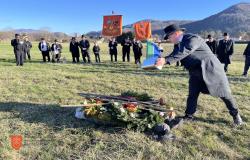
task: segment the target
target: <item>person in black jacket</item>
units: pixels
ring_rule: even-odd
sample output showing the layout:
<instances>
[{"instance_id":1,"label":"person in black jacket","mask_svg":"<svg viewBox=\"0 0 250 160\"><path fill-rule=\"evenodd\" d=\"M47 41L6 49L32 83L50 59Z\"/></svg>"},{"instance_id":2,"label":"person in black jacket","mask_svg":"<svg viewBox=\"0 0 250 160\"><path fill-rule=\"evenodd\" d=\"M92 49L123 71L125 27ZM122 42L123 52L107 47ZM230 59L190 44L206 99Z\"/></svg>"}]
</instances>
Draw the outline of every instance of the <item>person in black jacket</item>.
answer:
<instances>
[{"instance_id":1,"label":"person in black jacket","mask_svg":"<svg viewBox=\"0 0 250 160\"><path fill-rule=\"evenodd\" d=\"M243 54L245 57L245 63L244 70L242 75L246 77L247 77L247 75L250 65L250 42L249 42Z\"/></svg>"},{"instance_id":2,"label":"person in black jacket","mask_svg":"<svg viewBox=\"0 0 250 160\"><path fill-rule=\"evenodd\" d=\"M140 59L142 55L142 50L143 46L141 42L142 41L136 40L134 38L133 43L133 53L134 51L135 64L141 64L141 60Z\"/></svg>"},{"instance_id":3,"label":"person in black jacket","mask_svg":"<svg viewBox=\"0 0 250 160\"><path fill-rule=\"evenodd\" d=\"M49 63L50 61L50 53L49 55L50 50L50 46L48 42L46 42L44 38L41 38L41 42L39 43L38 47L42 54L43 58L43 62L46 62L46 56L48 60Z\"/></svg>"},{"instance_id":4,"label":"person in black jacket","mask_svg":"<svg viewBox=\"0 0 250 160\"><path fill-rule=\"evenodd\" d=\"M209 47L214 54L216 54L217 48L217 43L215 39L214 41L214 38L210 35L208 35L207 38L208 39L207 42L206 42Z\"/></svg>"},{"instance_id":5,"label":"person in black jacket","mask_svg":"<svg viewBox=\"0 0 250 160\"><path fill-rule=\"evenodd\" d=\"M85 64L87 62L86 60L86 56L88 58L88 63L92 63L91 62L90 56L88 51L90 46L90 43L89 42L84 35L82 35L82 39L79 43L79 47L80 47L82 53L83 61Z\"/></svg>"},{"instance_id":6,"label":"person in black jacket","mask_svg":"<svg viewBox=\"0 0 250 160\"><path fill-rule=\"evenodd\" d=\"M53 63L56 62L58 63L60 61L62 50L62 45L58 43L58 41L56 38L55 40L51 47L52 61Z\"/></svg>"},{"instance_id":7,"label":"person in black jacket","mask_svg":"<svg viewBox=\"0 0 250 160\"><path fill-rule=\"evenodd\" d=\"M96 63L100 63L100 48L96 41L95 40L93 48L93 52L95 56Z\"/></svg>"},{"instance_id":8,"label":"person in black jacket","mask_svg":"<svg viewBox=\"0 0 250 160\"><path fill-rule=\"evenodd\" d=\"M11 41L11 45L13 48L14 53L15 57L15 61L17 61L16 51L16 47L20 39L20 35L19 34L15 34L15 39L12 39Z\"/></svg>"},{"instance_id":9,"label":"person in black jacket","mask_svg":"<svg viewBox=\"0 0 250 160\"><path fill-rule=\"evenodd\" d=\"M79 43L77 42L75 37L72 37L72 39L70 43L70 48L69 46L70 50L70 51L72 55L72 62L75 63L77 62L78 64L80 55L79 52Z\"/></svg>"},{"instance_id":10,"label":"person in black jacket","mask_svg":"<svg viewBox=\"0 0 250 160\"><path fill-rule=\"evenodd\" d=\"M129 37L127 38L126 39L122 41L121 46L122 44L122 55L123 53L122 57L124 63L125 62L125 58L127 55L127 61L130 62L130 47L132 46L132 42L130 41Z\"/></svg>"},{"instance_id":11,"label":"person in black jacket","mask_svg":"<svg viewBox=\"0 0 250 160\"><path fill-rule=\"evenodd\" d=\"M219 44L217 50L217 56L220 61L220 62L224 64L224 69L226 73L228 70L228 66L231 62L231 56L233 55L234 49L234 44L233 40L229 38L229 34L228 33L224 33L224 39L219 41Z\"/></svg>"},{"instance_id":12,"label":"person in black jacket","mask_svg":"<svg viewBox=\"0 0 250 160\"><path fill-rule=\"evenodd\" d=\"M242 121L235 101L232 96L228 80L226 75L220 62L205 42L200 36L192 34L185 34L183 29L176 25L169 25L164 29L165 35L164 39L169 39L169 41L175 44L179 44L181 45L176 45L172 53L164 58L159 58L155 65L163 66L165 64L172 64L180 60L182 64L189 72L189 93L187 101L187 105L184 118L186 120L193 120L193 115L196 111L198 98L201 93L209 94L215 97L220 97L224 102L230 114L233 118L235 125L241 125Z\"/></svg>"},{"instance_id":13,"label":"person in black jacket","mask_svg":"<svg viewBox=\"0 0 250 160\"><path fill-rule=\"evenodd\" d=\"M26 60L26 53L30 62L31 58L30 51L32 47L32 43L29 41L28 36L25 35L24 40L26 45L27 51L24 56L24 60Z\"/></svg>"},{"instance_id":14,"label":"person in black jacket","mask_svg":"<svg viewBox=\"0 0 250 160\"><path fill-rule=\"evenodd\" d=\"M115 62L117 62L117 42L115 38L114 38L110 40L109 43L109 51L111 58L111 62L113 62L113 55L115 58Z\"/></svg>"},{"instance_id":15,"label":"person in black jacket","mask_svg":"<svg viewBox=\"0 0 250 160\"><path fill-rule=\"evenodd\" d=\"M16 64L18 66L23 66L24 62L24 54L26 54L27 50L27 48L24 40L23 39L22 35L16 45L16 55L17 59Z\"/></svg>"}]
</instances>

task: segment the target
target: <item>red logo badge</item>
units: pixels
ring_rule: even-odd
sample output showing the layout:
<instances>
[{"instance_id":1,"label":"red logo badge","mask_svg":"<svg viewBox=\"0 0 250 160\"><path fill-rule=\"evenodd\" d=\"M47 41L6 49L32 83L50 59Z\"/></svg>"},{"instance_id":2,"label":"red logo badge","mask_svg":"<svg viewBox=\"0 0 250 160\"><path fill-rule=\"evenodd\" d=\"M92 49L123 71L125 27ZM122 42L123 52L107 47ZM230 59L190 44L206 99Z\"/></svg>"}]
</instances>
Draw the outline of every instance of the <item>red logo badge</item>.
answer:
<instances>
[{"instance_id":1,"label":"red logo badge","mask_svg":"<svg viewBox=\"0 0 250 160\"><path fill-rule=\"evenodd\" d=\"M23 137L20 135L14 135L10 136L11 141L11 145L13 149L18 150L22 147L22 145Z\"/></svg>"}]
</instances>

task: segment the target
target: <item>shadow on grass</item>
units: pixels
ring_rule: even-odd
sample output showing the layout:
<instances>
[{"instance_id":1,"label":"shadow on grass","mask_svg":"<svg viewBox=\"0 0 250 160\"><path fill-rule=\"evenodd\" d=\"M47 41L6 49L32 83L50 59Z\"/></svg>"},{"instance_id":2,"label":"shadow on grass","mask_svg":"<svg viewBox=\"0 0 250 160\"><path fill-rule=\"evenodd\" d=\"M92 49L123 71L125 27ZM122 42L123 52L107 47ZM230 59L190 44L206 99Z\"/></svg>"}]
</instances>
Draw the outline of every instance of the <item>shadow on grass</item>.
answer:
<instances>
[{"instance_id":1,"label":"shadow on grass","mask_svg":"<svg viewBox=\"0 0 250 160\"><path fill-rule=\"evenodd\" d=\"M50 105L27 103L9 102L5 103L1 102L0 105L0 112L8 112L15 113L12 118L16 118L28 123L33 123L38 124L42 123L49 127L55 131L60 131L64 129L71 128L83 128L81 129L90 128L95 129L110 133L116 133L123 132L124 128L119 127L103 126L96 124L88 122L88 121L76 119L74 116L76 107L61 107L58 105L54 105L52 104Z\"/></svg>"}]
</instances>

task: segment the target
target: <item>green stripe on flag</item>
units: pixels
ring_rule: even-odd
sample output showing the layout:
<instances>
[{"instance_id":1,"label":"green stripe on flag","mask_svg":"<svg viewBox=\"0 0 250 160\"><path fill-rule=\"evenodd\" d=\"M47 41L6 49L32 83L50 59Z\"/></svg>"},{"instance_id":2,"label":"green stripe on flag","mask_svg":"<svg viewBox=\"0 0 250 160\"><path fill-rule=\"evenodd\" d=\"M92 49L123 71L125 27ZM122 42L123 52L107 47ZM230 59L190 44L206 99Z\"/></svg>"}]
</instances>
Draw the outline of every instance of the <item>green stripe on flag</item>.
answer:
<instances>
[{"instance_id":1,"label":"green stripe on flag","mask_svg":"<svg viewBox=\"0 0 250 160\"><path fill-rule=\"evenodd\" d=\"M154 55L154 47L151 42L147 42L147 51L146 58L148 58Z\"/></svg>"}]
</instances>

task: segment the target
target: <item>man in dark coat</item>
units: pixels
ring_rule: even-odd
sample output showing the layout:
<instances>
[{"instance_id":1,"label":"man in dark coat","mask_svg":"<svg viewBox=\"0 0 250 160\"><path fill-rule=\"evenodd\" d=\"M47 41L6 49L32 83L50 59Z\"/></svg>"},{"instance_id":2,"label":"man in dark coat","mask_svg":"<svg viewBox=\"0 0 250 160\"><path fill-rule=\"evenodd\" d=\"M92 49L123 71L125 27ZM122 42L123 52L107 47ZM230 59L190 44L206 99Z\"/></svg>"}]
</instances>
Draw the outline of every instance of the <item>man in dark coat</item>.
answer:
<instances>
[{"instance_id":1,"label":"man in dark coat","mask_svg":"<svg viewBox=\"0 0 250 160\"><path fill-rule=\"evenodd\" d=\"M109 43L109 51L111 58L111 62L113 62L113 55L115 58L115 62L117 62L117 42L115 38L114 38L110 40Z\"/></svg>"},{"instance_id":2,"label":"man in dark coat","mask_svg":"<svg viewBox=\"0 0 250 160\"><path fill-rule=\"evenodd\" d=\"M27 50L27 51L24 56L24 60L26 60L26 53L30 62L31 58L30 51L32 47L32 43L29 41L28 36L25 35L24 38Z\"/></svg>"},{"instance_id":3,"label":"man in dark coat","mask_svg":"<svg viewBox=\"0 0 250 160\"><path fill-rule=\"evenodd\" d=\"M196 111L197 105L197 101L200 93L209 94L216 97L220 97L224 102L228 109L230 114L233 118L234 124L238 125L242 124L242 120L240 116L237 108L236 103L231 94L228 80L221 64L215 55L211 51L205 42L205 40L198 36L193 34L184 34L184 29L183 29L176 25L169 25L164 30L166 34L165 39L169 39L171 43L177 44L174 49L172 53L164 58L159 58L156 65L172 64L180 60L182 64L189 72L190 77L189 82L189 93L187 101L187 107L185 113L184 119L189 120L193 120L193 115Z\"/></svg>"},{"instance_id":4,"label":"man in dark coat","mask_svg":"<svg viewBox=\"0 0 250 160\"><path fill-rule=\"evenodd\" d=\"M233 54L234 50L234 44L233 40L229 38L229 34L228 33L224 33L224 39L219 41L219 44L217 50L217 56L220 61L220 62L224 64L224 69L226 73L228 69L228 65L232 62L231 61L230 59Z\"/></svg>"},{"instance_id":5,"label":"man in dark coat","mask_svg":"<svg viewBox=\"0 0 250 160\"><path fill-rule=\"evenodd\" d=\"M48 42L46 42L44 38L41 38L41 41L38 45L38 47L42 54L43 60L43 62L46 62L46 56L48 60L49 63L50 61L50 53L49 55L50 50L50 46Z\"/></svg>"},{"instance_id":6,"label":"man in dark coat","mask_svg":"<svg viewBox=\"0 0 250 160\"><path fill-rule=\"evenodd\" d=\"M15 57L16 62L17 60L16 51L16 47L20 39L20 35L19 34L15 34L15 39L12 39L11 41L11 45L12 45Z\"/></svg>"},{"instance_id":7,"label":"man in dark coat","mask_svg":"<svg viewBox=\"0 0 250 160\"><path fill-rule=\"evenodd\" d=\"M100 48L97 42L95 40L93 48L93 52L95 56L96 63L100 63L101 62L100 59Z\"/></svg>"},{"instance_id":8,"label":"man in dark coat","mask_svg":"<svg viewBox=\"0 0 250 160\"><path fill-rule=\"evenodd\" d=\"M23 41L23 37L20 37L20 38L16 45L16 59L17 57L16 64L18 66L23 66L24 62L24 54L26 54L27 50L27 49L24 39Z\"/></svg>"},{"instance_id":9,"label":"man in dark coat","mask_svg":"<svg viewBox=\"0 0 250 160\"><path fill-rule=\"evenodd\" d=\"M53 63L56 62L58 63L60 61L62 50L62 46L59 42L58 44L58 40L56 38L55 40L51 47L52 61Z\"/></svg>"},{"instance_id":10,"label":"man in dark coat","mask_svg":"<svg viewBox=\"0 0 250 160\"><path fill-rule=\"evenodd\" d=\"M247 77L247 73L249 69L250 65L250 42L249 42L243 54L245 57L245 65L244 69L243 76Z\"/></svg>"},{"instance_id":11,"label":"man in dark coat","mask_svg":"<svg viewBox=\"0 0 250 160\"><path fill-rule=\"evenodd\" d=\"M132 42L130 41L129 37L127 38L126 39L122 41L121 46L122 44L122 55L123 53L122 57L124 63L125 61L125 57L127 57L127 61L130 62L130 47L132 46Z\"/></svg>"},{"instance_id":12,"label":"man in dark coat","mask_svg":"<svg viewBox=\"0 0 250 160\"><path fill-rule=\"evenodd\" d=\"M214 41L214 38L210 35L208 35L207 38L208 39L207 42L206 42L209 47L214 54L216 54L217 47L217 43L215 39Z\"/></svg>"},{"instance_id":13,"label":"man in dark coat","mask_svg":"<svg viewBox=\"0 0 250 160\"><path fill-rule=\"evenodd\" d=\"M142 51L143 47L142 43L138 40L135 40L134 38L133 45L133 49L135 61L135 64L141 64L141 60L140 59L142 55Z\"/></svg>"},{"instance_id":14,"label":"man in dark coat","mask_svg":"<svg viewBox=\"0 0 250 160\"><path fill-rule=\"evenodd\" d=\"M82 39L79 43L79 46L81 50L84 63L86 63L87 61L86 60L86 56L88 58L88 63L91 63L90 56L89 52L88 52L90 45L89 41L88 41L84 35L82 35Z\"/></svg>"},{"instance_id":15,"label":"man in dark coat","mask_svg":"<svg viewBox=\"0 0 250 160\"><path fill-rule=\"evenodd\" d=\"M79 52L79 43L77 42L75 37L72 37L72 39L70 43L70 48L69 46L70 50L70 51L72 55L72 62L75 63L77 62L78 64L80 55Z\"/></svg>"}]
</instances>

